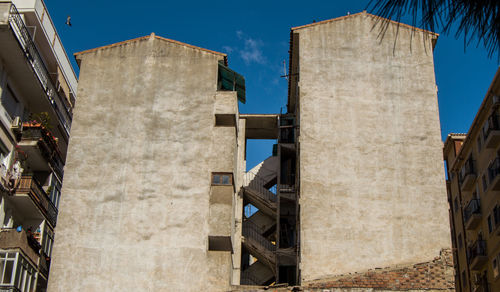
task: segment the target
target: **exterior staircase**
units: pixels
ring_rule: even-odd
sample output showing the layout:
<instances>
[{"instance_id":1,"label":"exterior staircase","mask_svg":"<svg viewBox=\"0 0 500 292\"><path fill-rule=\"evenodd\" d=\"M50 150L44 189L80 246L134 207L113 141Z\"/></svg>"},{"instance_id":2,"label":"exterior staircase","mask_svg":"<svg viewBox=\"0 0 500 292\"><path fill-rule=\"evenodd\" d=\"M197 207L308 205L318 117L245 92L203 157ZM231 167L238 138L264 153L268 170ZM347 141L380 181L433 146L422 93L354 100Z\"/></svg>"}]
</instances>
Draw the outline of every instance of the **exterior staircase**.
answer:
<instances>
[{"instance_id":1,"label":"exterior staircase","mask_svg":"<svg viewBox=\"0 0 500 292\"><path fill-rule=\"evenodd\" d=\"M256 226L258 227L261 232L262 235L266 236L270 234L271 232L275 231L276 225L276 218L273 218L262 212L262 211L259 210L256 212L248 218L247 218L246 222L250 222Z\"/></svg>"},{"instance_id":2,"label":"exterior staircase","mask_svg":"<svg viewBox=\"0 0 500 292\"><path fill-rule=\"evenodd\" d=\"M259 209L243 222L242 231L243 238L242 244L248 252L257 260L241 273L241 283L244 285L267 285L273 282L276 276L276 246L274 242L276 235L277 201L276 189L278 158L271 156L243 175L243 183L241 191L245 204L251 204Z\"/></svg>"},{"instance_id":3,"label":"exterior staircase","mask_svg":"<svg viewBox=\"0 0 500 292\"><path fill-rule=\"evenodd\" d=\"M244 271L242 272L241 279L241 285L255 285L257 286L268 285L272 282L274 278L274 274L272 270L260 261L256 261L251 265Z\"/></svg>"},{"instance_id":4,"label":"exterior staircase","mask_svg":"<svg viewBox=\"0 0 500 292\"><path fill-rule=\"evenodd\" d=\"M246 249L256 258L262 263L264 264L274 272L275 271L276 257L276 246L267 238L262 235L260 228L251 222L245 221L243 224L242 235L243 233L243 244Z\"/></svg>"},{"instance_id":5,"label":"exterior staircase","mask_svg":"<svg viewBox=\"0 0 500 292\"><path fill-rule=\"evenodd\" d=\"M274 217L276 216L277 206L277 198L275 193L264 187L264 182L257 176L251 173L246 173L244 177L242 190L244 198L258 209L269 216Z\"/></svg>"}]
</instances>

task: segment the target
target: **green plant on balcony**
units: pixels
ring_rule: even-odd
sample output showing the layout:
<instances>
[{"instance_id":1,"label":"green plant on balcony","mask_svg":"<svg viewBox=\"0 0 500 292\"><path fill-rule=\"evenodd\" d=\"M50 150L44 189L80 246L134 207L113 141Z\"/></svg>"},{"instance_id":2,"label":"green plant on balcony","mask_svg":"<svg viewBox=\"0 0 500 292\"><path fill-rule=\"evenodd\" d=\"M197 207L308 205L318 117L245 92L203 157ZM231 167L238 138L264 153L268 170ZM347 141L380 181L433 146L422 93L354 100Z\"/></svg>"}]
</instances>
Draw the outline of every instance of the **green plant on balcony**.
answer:
<instances>
[{"instance_id":1,"label":"green plant on balcony","mask_svg":"<svg viewBox=\"0 0 500 292\"><path fill-rule=\"evenodd\" d=\"M38 113L31 113L29 119L31 124L38 124L42 126L44 128L49 131L52 129L51 123L51 119L49 114L47 113L49 112L42 112Z\"/></svg>"}]
</instances>

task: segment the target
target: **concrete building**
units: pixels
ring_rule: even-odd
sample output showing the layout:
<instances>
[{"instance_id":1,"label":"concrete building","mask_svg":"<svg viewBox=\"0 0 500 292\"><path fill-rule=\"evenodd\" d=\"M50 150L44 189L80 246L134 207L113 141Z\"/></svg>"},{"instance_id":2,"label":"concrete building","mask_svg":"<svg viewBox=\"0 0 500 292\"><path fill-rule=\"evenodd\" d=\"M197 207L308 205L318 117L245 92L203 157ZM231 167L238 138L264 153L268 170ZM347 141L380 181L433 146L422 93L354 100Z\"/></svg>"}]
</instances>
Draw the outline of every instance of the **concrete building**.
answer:
<instances>
[{"instance_id":1,"label":"concrete building","mask_svg":"<svg viewBox=\"0 0 500 292\"><path fill-rule=\"evenodd\" d=\"M437 98L432 51L438 35L389 21L384 39L374 27L379 18L364 12L291 29L288 111L284 114L239 114L238 101L245 101L244 78L228 67L227 57L223 54L152 35L82 52L76 54L80 70L79 91L68 155L58 231L61 235L55 245L49 291L125 291L135 286L147 291L223 291L248 289L248 285L289 284L315 289L444 290L453 290L453 269L450 259L450 237L441 151ZM246 172L246 143L247 139L276 139L273 155ZM257 212L244 212L249 204L257 208Z\"/></svg>"},{"instance_id":2,"label":"concrete building","mask_svg":"<svg viewBox=\"0 0 500 292\"><path fill-rule=\"evenodd\" d=\"M0 201L0 291L46 291L47 282L58 211L67 148L72 118L72 111L76 98L77 79L43 1L39 0L17 0L12 2L8 1L0 1Z\"/></svg>"},{"instance_id":3,"label":"concrete building","mask_svg":"<svg viewBox=\"0 0 500 292\"><path fill-rule=\"evenodd\" d=\"M500 175L500 160L499 156L500 138L499 108L500 104L500 68L494 78L467 134L449 134L444 146L444 157L447 167L447 181L448 199L450 207L450 216L456 284L457 291L500 291L499 275L500 247L500 201L498 197Z\"/></svg>"},{"instance_id":4,"label":"concrete building","mask_svg":"<svg viewBox=\"0 0 500 292\"><path fill-rule=\"evenodd\" d=\"M363 12L352 15L293 28L291 32L290 74L288 111L295 115L299 128L297 170L299 179L300 231L300 279L302 283L333 276L342 280L341 275L380 268L412 267L418 263L431 263L436 258L446 256L450 247L448 218L440 150L442 146L432 50L437 39L436 34L395 22L388 22L384 37L380 38L377 24L384 23L379 17ZM387 283L377 288L424 289L449 288L449 269L446 265L438 276L444 283L431 282L429 278L423 283L407 287Z\"/></svg>"}]
</instances>

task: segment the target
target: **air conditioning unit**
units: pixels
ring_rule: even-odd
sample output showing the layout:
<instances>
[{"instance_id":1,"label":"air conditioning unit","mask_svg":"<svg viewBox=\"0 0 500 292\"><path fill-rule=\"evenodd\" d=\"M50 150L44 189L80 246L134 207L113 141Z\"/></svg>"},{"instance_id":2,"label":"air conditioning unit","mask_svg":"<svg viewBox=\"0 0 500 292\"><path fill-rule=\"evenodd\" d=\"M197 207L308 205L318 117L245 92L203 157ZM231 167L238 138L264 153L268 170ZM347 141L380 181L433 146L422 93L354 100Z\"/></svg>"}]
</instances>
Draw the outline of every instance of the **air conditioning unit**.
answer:
<instances>
[{"instance_id":1,"label":"air conditioning unit","mask_svg":"<svg viewBox=\"0 0 500 292\"><path fill-rule=\"evenodd\" d=\"M16 117L12 120L11 127L11 131L12 129L15 133L19 133L22 132L23 126L21 119L18 115L17 117Z\"/></svg>"}]
</instances>

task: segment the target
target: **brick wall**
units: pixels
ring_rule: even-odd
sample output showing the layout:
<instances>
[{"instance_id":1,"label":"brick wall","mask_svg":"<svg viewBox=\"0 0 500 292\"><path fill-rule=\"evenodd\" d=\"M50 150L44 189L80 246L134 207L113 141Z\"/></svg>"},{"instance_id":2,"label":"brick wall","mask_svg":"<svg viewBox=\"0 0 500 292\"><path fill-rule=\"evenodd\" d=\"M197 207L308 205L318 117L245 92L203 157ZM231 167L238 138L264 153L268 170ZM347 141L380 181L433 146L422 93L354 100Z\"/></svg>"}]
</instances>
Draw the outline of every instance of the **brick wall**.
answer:
<instances>
[{"instance_id":1,"label":"brick wall","mask_svg":"<svg viewBox=\"0 0 500 292\"><path fill-rule=\"evenodd\" d=\"M233 291L273 291L277 292L294 291L327 292L374 292L395 291L418 292L423 291L427 292L434 291L455 291L454 272L452 254L451 249L445 249L440 252L440 256L436 257L432 261L403 266L385 268L372 270L364 272L338 276L327 279L317 280L305 283L299 287L268 287L264 288L244 286L233 287Z\"/></svg>"},{"instance_id":2,"label":"brick wall","mask_svg":"<svg viewBox=\"0 0 500 292\"><path fill-rule=\"evenodd\" d=\"M414 290L448 290L453 291L455 287L453 263L451 249L441 250L440 256L428 262L421 263L405 266L371 270L363 273L357 273L339 276L329 279L314 281L308 283L304 283L303 289L311 291L327 289L331 291L344 291L345 288L372 288L375 290L403 291ZM338 289L330 290L332 288L344 288L341 290Z\"/></svg>"}]
</instances>

